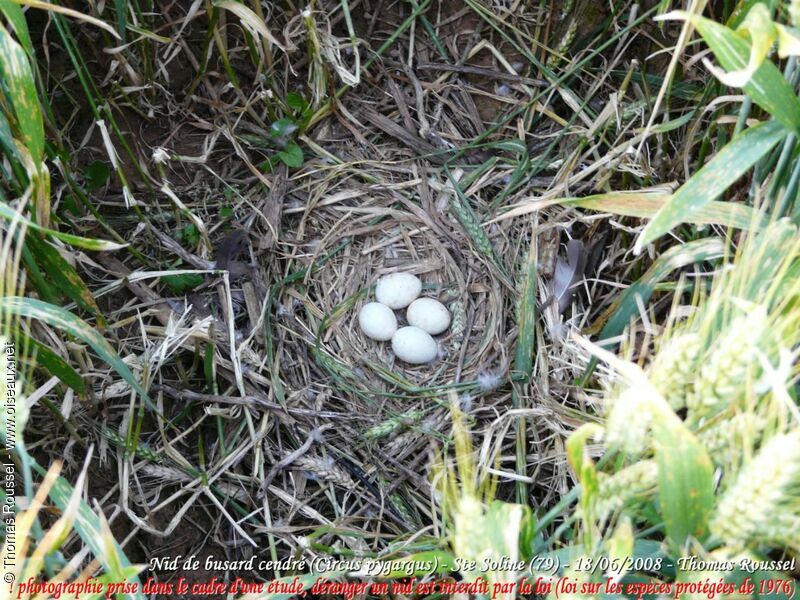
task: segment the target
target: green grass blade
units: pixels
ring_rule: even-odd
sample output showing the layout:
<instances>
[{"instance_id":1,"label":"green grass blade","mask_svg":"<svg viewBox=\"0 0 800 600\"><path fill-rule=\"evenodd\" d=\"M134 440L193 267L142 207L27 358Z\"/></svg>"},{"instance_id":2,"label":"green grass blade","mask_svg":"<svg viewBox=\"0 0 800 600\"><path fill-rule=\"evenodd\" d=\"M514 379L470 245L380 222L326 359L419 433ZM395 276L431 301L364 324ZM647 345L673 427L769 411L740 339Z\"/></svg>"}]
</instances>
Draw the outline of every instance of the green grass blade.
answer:
<instances>
[{"instance_id":1,"label":"green grass blade","mask_svg":"<svg viewBox=\"0 0 800 600\"><path fill-rule=\"evenodd\" d=\"M752 99L757 104L789 129L800 135L800 100L775 64L765 59L743 89ZM723 68L728 72L746 69L750 56L750 44L742 37L727 27L700 16L692 16L691 20Z\"/></svg>"},{"instance_id":2,"label":"green grass blade","mask_svg":"<svg viewBox=\"0 0 800 600\"><path fill-rule=\"evenodd\" d=\"M39 267L32 252L27 245L23 245L22 252L23 263L26 271L26 277L31 286L37 293L37 297L46 302L53 304L59 304L59 296L54 286L47 279Z\"/></svg>"},{"instance_id":3,"label":"green grass blade","mask_svg":"<svg viewBox=\"0 0 800 600\"><path fill-rule=\"evenodd\" d=\"M94 295L88 288L75 269L60 253L57 249L41 238L40 234L35 232L26 236L25 240L40 267L44 270L58 290L76 303L79 307L95 316L98 320L98 325L105 327L105 321L95 300Z\"/></svg>"},{"instance_id":4,"label":"green grass blade","mask_svg":"<svg viewBox=\"0 0 800 600\"><path fill-rule=\"evenodd\" d=\"M117 26L117 31L120 37L122 44L126 42L127 11L127 0L115 0L115 7Z\"/></svg>"},{"instance_id":5,"label":"green grass blade","mask_svg":"<svg viewBox=\"0 0 800 600\"><path fill-rule=\"evenodd\" d=\"M44 136L43 121L35 85L33 74L24 49L16 42L6 28L0 25L0 75L4 81L5 87L14 110L21 135L34 163L38 165L42 161L44 150Z\"/></svg>"},{"instance_id":6,"label":"green grass blade","mask_svg":"<svg viewBox=\"0 0 800 600\"><path fill-rule=\"evenodd\" d=\"M586 450L586 446L591 438L597 435L599 426L595 424L584 424L571 434L566 443L566 451L567 459L578 479L581 489L579 503L581 508L580 515L583 522L583 542L588 547L594 546L594 536L597 530L594 524L595 514L594 509L598 494L598 476L596 466Z\"/></svg>"},{"instance_id":7,"label":"green grass blade","mask_svg":"<svg viewBox=\"0 0 800 600\"><path fill-rule=\"evenodd\" d=\"M632 318L639 314L639 303L646 305L650 298L657 284L664 279L673 271L691 264L723 257L725 250L723 242L720 238L707 238L672 247L661 255L641 277L624 291L612 305L609 311L611 315L599 335L600 340L608 339L621 334Z\"/></svg>"},{"instance_id":8,"label":"green grass blade","mask_svg":"<svg viewBox=\"0 0 800 600\"><path fill-rule=\"evenodd\" d=\"M607 317L597 340L607 340L620 335L631 320L639 315L639 306L648 303L658 283L665 279L672 271L699 262L713 260L724 256L725 248L722 240L718 238L706 238L685 243L671 248L661 255L639 279L622 292L600 319L601 324ZM592 358L580 380L581 385L585 384L597 365L597 358Z\"/></svg>"},{"instance_id":9,"label":"green grass blade","mask_svg":"<svg viewBox=\"0 0 800 600\"><path fill-rule=\"evenodd\" d=\"M17 330L14 335L20 347L27 348L30 355L29 362L35 367L41 367L81 395L85 390L85 382L81 376L68 362L46 345L28 336L24 332Z\"/></svg>"},{"instance_id":10,"label":"green grass blade","mask_svg":"<svg viewBox=\"0 0 800 600\"><path fill-rule=\"evenodd\" d=\"M705 449L695 437L673 413L669 418L654 418L654 434L655 455L658 466L658 489L660 510L666 529L667 536L677 552L681 551L689 538L702 539L707 530L708 519L714 505L713 474L713 465Z\"/></svg>"},{"instance_id":11,"label":"green grass blade","mask_svg":"<svg viewBox=\"0 0 800 600\"><path fill-rule=\"evenodd\" d=\"M43 233L58 239L73 246L95 251L112 251L126 247L128 245L98 239L82 237L53 230L41 226L21 215L6 203L0 202L0 218L6 219L11 221L17 220L29 228Z\"/></svg>"},{"instance_id":12,"label":"green grass blade","mask_svg":"<svg viewBox=\"0 0 800 600\"><path fill-rule=\"evenodd\" d=\"M517 336L515 349L514 372L513 377L525 379L530 377L532 370L537 314L537 291L536 286L537 268L536 243L535 231L531 236L531 241L522 281L523 285L519 293Z\"/></svg>"},{"instance_id":13,"label":"green grass blade","mask_svg":"<svg viewBox=\"0 0 800 600\"><path fill-rule=\"evenodd\" d=\"M662 207L646 227L637 240L634 250L639 253L645 245L660 237L678 224L691 221L700 210L734 183L779 142L787 135L788 131L776 121L770 121L750 128L738 135L728 144L707 164L690 178L672 197L671 201Z\"/></svg>"},{"instance_id":14,"label":"green grass blade","mask_svg":"<svg viewBox=\"0 0 800 600\"><path fill-rule=\"evenodd\" d=\"M116 583L124 580L137 584L137 588L141 590L141 583L134 573L143 570L131 564L121 547L116 543L107 531L107 526L104 522L84 501L80 499L75 517L74 528L83 541L92 551L93 555ZM62 511L66 509L75 489L63 478L59 476L55 482L49 494L52 501ZM139 592L135 592L124 597L139 600L146 600L145 596ZM39 465L34 463L34 467L42 476L47 472ZM125 575L125 579L119 578Z\"/></svg>"},{"instance_id":15,"label":"green grass blade","mask_svg":"<svg viewBox=\"0 0 800 600\"><path fill-rule=\"evenodd\" d=\"M20 42L30 56L34 56L34 51L25 16L20 5L12 0L0 0L0 12L8 21Z\"/></svg>"},{"instance_id":16,"label":"green grass blade","mask_svg":"<svg viewBox=\"0 0 800 600\"><path fill-rule=\"evenodd\" d=\"M69 334L79 339L90 346L100 358L113 367L117 372L143 399L152 410L157 411L156 407L127 365L122 361L113 348L94 328L81 319L64 309L35 299L15 296L0 297L0 314L12 314L20 317L40 320Z\"/></svg>"},{"instance_id":17,"label":"green grass blade","mask_svg":"<svg viewBox=\"0 0 800 600\"><path fill-rule=\"evenodd\" d=\"M512 403L515 408L521 408L523 401L520 386L524 384L531 378L536 339L536 323L538 311L536 282L537 274L537 255L536 232L532 230L530 245L522 279L522 286L519 292L517 311L518 317L514 364L514 370L511 377L516 382L512 391ZM522 417L515 422L516 434L516 472L522 476L527 476L527 464L526 419ZM526 483L521 479L516 482L516 501L522 503L527 502L529 490Z\"/></svg>"}]
</instances>

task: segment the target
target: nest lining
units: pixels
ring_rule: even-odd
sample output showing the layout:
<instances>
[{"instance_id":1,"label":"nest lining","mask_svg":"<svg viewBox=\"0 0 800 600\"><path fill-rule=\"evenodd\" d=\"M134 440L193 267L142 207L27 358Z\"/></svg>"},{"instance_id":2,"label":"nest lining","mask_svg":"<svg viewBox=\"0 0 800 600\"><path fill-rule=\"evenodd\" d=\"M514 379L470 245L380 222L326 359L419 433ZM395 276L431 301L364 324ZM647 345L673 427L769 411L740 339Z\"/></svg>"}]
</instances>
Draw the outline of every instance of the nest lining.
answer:
<instances>
[{"instance_id":1,"label":"nest lining","mask_svg":"<svg viewBox=\"0 0 800 600\"><path fill-rule=\"evenodd\" d=\"M410 395L427 395L441 392L448 387L466 387L477 380L479 373L495 354L496 325L503 321L501 296L498 282L492 280L486 269L476 271L464 259L463 250L443 241L432 226L418 216L395 210L358 212L354 210L317 245L316 253L319 257L334 248L346 237L350 243L305 281L309 314L317 317L308 329L315 334L313 353L326 371L349 381L350 385L367 394ZM374 286L379 277L397 271L409 272L421 278L424 287L421 296L434 298L447 305L453 318L450 328L436 338L441 354L434 362L423 365L410 365L394 357L390 343L372 340L362 333L358 324L358 310L366 303L374 300ZM395 312L400 327L407 323L403 309Z\"/></svg>"}]
</instances>

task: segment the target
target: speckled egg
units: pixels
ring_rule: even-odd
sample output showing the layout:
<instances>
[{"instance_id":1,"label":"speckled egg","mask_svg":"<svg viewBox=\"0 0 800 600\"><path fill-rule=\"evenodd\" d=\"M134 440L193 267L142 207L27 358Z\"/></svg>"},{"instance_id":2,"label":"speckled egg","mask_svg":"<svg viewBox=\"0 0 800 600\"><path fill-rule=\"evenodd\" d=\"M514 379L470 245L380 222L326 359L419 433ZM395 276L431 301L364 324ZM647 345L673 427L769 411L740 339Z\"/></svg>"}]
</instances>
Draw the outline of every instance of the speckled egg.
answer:
<instances>
[{"instance_id":1,"label":"speckled egg","mask_svg":"<svg viewBox=\"0 0 800 600\"><path fill-rule=\"evenodd\" d=\"M379 279L376 286L376 300L392 309L399 309L407 306L418 297L421 291L422 287L421 281L415 276L409 273L399 273L395 273L384 276Z\"/></svg>"},{"instance_id":2,"label":"speckled egg","mask_svg":"<svg viewBox=\"0 0 800 600\"><path fill-rule=\"evenodd\" d=\"M451 320L451 315L447 308L440 302L431 298L418 298L411 303L407 310L407 319L409 324L423 330L432 335L436 335L442 333L449 327Z\"/></svg>"},{"instance_id":3,"label":"speckled egg","mask_svg":"<svg viewBox=\"0 0 800 600\"><path fill-rule=\"evenodd\" d=\"M363 306L358 315L359 326L364 334L371 339L379 341L386 341L391 340L397 329L397 323L396 316L390 308L383 304L376 302L372 302Z\"/></svg>"},{"instance_id":4,"label":"speckled egg","mask_svg":"<svg viewBox=\"0 0 800 600\"><path fill-rule=\"evenodd\" d=\"M437 357L438 349L436 342L428 333L417 327L409 326L398 329L392 338L392 348L395 356L405 362L412 364L425 364L431 362Z\"/></svg>"}]
</instances>

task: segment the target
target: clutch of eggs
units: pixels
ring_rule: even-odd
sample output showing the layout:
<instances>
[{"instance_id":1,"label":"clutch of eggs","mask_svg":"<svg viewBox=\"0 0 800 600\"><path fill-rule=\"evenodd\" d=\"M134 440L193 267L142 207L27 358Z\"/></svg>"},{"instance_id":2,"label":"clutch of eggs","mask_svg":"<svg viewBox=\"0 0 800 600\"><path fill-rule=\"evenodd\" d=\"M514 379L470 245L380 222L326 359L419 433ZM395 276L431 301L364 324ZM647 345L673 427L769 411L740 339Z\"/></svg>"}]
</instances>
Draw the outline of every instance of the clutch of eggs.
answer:
<instances>
[{"instance_id":1,"label":"clutch of eggs","mask_svg":"<svg viewBox=\"0 0 800 600\"><path fill-rule=\"evenodd\" d=\"M380 278L376 286L376 302L369 302L361 308L358 317L360 328L366 336L377 341L387 341L391 339L393 351L396 357L410 364L425 364L434 360L438 354L438 346L436 340L431 336L443 333L449 327L451 320L450 311L440 302L431 298L418 298L422 289L421 281L415 275L400 272L387 275ZM392 310L407 308L406 316L409 326L398 329L396 317Z\"/></svg>"}]
</instances>

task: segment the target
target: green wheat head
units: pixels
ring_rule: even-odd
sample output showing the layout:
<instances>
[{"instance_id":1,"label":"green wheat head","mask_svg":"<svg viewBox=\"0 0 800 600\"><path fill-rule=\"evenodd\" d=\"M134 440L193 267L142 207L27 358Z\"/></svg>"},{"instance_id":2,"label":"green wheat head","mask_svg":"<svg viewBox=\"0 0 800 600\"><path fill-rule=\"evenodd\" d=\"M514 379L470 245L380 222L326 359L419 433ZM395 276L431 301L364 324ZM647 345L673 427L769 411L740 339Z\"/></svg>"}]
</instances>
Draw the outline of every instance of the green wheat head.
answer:
<instances>
[{"instance_id":1,"label":"green wheat head","mask_svg":"<svg viewBox=\"0 0 800 600\"><path fill-rule=\"evenodd\" d=\"M800 513L800 426L796 418L797 406L790 393L798 374L796 350L800 344L800 238L795 226L782 219L744 241L728 267L720 269L709 294L697 302L687 320L673 320L644 371L651 387L665 401L662 406L636 385L622 385L611 392L602 439L618 461L598 474L596 515L604 519L629 509L639 510L658 496L659 466L653 459L658 450L654 433L666 416L689 435L722 476L707 517L710 534L731 549L777 547L798 549Z\"/></svg>"}]
</instances>

